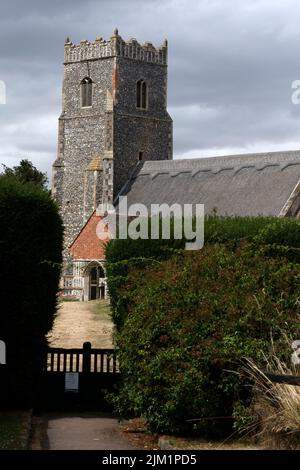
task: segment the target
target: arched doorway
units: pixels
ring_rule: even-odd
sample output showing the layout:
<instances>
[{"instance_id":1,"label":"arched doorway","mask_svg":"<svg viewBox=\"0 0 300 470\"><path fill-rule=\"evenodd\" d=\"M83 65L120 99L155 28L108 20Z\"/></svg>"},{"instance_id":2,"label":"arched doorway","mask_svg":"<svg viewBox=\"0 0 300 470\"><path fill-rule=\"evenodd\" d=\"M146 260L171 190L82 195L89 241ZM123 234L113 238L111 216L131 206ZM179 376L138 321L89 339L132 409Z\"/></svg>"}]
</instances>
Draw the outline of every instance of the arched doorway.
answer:
<instances>
[{"instance_id":1,"label":"arched doorway","mask_svg":"<svg viewBox=\"0 0 300 470\"><path fill-rule=\"evenodd\" d=\"M86 269L85 274L84 280L85 278L84 287L84 300L93 300L105 298L106 294L105 281L105 273L103 268L100 263L96 262L92 262Z\"/></svg>"},{"instance_id":2,"label":"arched doorway","mask_svg":"<svg viewBox=\"0 0 300 470\"><path fill-rule=\"evenodd\" d=\"M89 279L90 291L89 300L94 300L98 298L99 298L99 271L98 267L94 267L90 270Z\"/></svg>"}]
</instances>

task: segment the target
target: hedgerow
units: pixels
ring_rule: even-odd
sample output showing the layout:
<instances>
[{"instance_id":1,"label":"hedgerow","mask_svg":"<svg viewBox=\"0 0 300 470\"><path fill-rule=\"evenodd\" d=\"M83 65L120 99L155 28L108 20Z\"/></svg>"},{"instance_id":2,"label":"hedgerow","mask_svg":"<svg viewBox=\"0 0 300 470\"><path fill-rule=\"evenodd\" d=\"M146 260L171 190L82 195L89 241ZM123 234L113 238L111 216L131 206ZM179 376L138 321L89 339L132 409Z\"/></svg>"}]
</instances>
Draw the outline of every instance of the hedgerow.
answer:
<instances>
[{"instance_id":1,"label":"hedgerow","mask_svg":"<svg viewBox=\"0 0 300 470\"><path fill-rule=\"evenodd\" d=\"M6 373L6 380L1 381L1 387L0 396L4 395L16 405L32 405L44 359L44 352L47 345L46 336L53 324L56 308L58 284L60 275L63 231L58 209L48 192L31 183L22 183L13 178L2 178L0 180L0 292L1 303L0 326L0 338L5 341L7 349L7 365L1 367L1 373Z\"/></svg>"},{"instance_id":2,"label":"hedgerow","mask_svg":"<svg viewBox=\"0 0 300 470\"><path fill-rule=\"evenodd\" d=\"M129 411L144 416L153 431L175 433L187 430L189 420L197 419L197 430L203 434L219 435L232 430L232 414L237 418L237 403L247 403L251 393L237 374L241 358L247 356L259 361L270 348L271 334L279 357L289 354L281 340L284 333L297 337L300 325L300 267L297 259L290 255L298 250L300 226L297 220L262 218L244 220L247 230L242 228L243 219L211 218L208 222L206 230L206 243L203 249L195 252L170 249L168 257L137 259L137 255L144 255L133 248L134 242L128 241L126 256L132 256L114 263L108 256L110 283L116 283L111 294L119 328L115 340L118 348L123 381L119 395L115 401L116 408L121 412ZM111 243L121 243L117 240Z\"/></svg>"},{"instance_id":3,"label":"hedgerow","mask_svg":"<svg viewBox=\"0 0 300 470\"><path fill-rule=\"evenodd\" d=\"M295 337L300 327L299 313L300 267L292 264L281 258L266 258L260 255L253 255L252 247L246 243L233 250L231 245L211 245L196 253L185 253L158 266L144 270L135 268L128 276L126 285L120 290L119 295L126 293L130 308L123 326L116 338L124 382L118 404L123 411L128 408L146 418L152 430L159 432L178 432L186 430L188 420L194 419L231 416L235 402L243 399L248 395L238 375L231 372L238 369L241 358L245 356L260 360L270 347L271 334L280 354L286 353L286 345L281 345L279 340L284 332ZM216 434L233 423L229 420L209 420L198 421L198 430L207 433L212 430Z\"/></svg>"},{"instance_id":4,"label":"hedgerow","mask_svg":"<svg viewBox=\"0 0 300 470\"><path fill-rule=\"evenodd\" d=\"M212 244L221 244L231 241L234 245L244 241L251 242L255 250L259 249L267 256L283 256L294 262L300 262L300 222L293 219L266 217L225 217L209 216L205 218L204 231L205 245ZM146 267L153 264L155 260L161 262L179 254L184 250L185 242L184 236L181 240L164 240L160 239L156 240L149 239L145 240L117 239L113 240L107 245L106 252L108 286L112 308L112 317L117 329L121 328L128 311L128 293L118 294L119 289L127 283L127 275L130 269L142 264ZM275 238L278 231L278 239Z\"/></svg>"}]
</instances>

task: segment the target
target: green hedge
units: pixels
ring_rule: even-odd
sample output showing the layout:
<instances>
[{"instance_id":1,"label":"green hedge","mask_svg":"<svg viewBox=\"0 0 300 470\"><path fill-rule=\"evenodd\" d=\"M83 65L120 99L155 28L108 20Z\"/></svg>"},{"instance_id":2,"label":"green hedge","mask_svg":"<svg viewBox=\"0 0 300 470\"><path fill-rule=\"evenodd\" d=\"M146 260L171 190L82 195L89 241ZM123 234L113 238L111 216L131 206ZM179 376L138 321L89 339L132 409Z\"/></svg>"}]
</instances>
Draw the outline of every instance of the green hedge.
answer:
<instances>
[{"instance_id":1,"label":"green hedge","mask_svg":"<svg viewBox=\"0 0 300 470\"><path fill-rule=\"evenodd\" d=\"M249 398L249 391L234 372L238 370L241 358L245 356L260 360L263 352L268 352L272 335L279 355L290 354L280 339L285 332L295 338L299 337L300 317L299 297L300 293L300 266L291 254L297 251L300 236L299 221L286 219L245 219L246 231L242 225L243 219L211 218L208 224L205 248L197 252L174 251L169 260L137 259L138 251L132 249L132 258L114 263L109 259L109 283L116 283L111 294L119 327L116 339L123 376L123 384L116 402L116 408L123 413L127 410L145 417L153 431L167 433L184 432L188 427L186 420L205 417L231 416L236 402L246 402ZM198 432L215 436L231 431L233 422L229 419L219 420L207 419L197 422Z\"/></svg>"},{"instance_id":2,"label":"green hedge","mask_svg":"<svg viewBox=\"0 0 300 470\"><path fill-rule=\"evenodd\" d=\"M300 222L293 219L282 219L271 217L228 217L208 216L205 220L204 230L205 234L205 244L220 244L230 241L237 244L242 241L252 242L255 248L261 247L265 255L286 257L293 261L300 262L300 250L298 250L300 242ZM130 293L119 296L118 292L121 287L126 284L128 271L133 267L141 263L152 266L154 260L161 261L169 259L177 255L184 250L185 240L132 240L114 239L108 245L106 251L108 286L110 294L112 309L112 317L118 331L122 327L129 308L128 301Z\"/></svg>"},{"instance_id":3,"label":"green hedge","mask_svg":"<svg viewBox=\"0 0 300 470\"><path fill-rule=\"evenodd\" d=\"M33 399L37 383L38 376L41 370L46 344L45 336L52 327L56 309L58 284L60 275L63 231L61 219L56 206L48 192L32 184L23 184L12 178L0 178L0 294L1 302L0 325L0 338L6 342L7 348L7 367L1 369L1 373L7 373L7 382L4 388L11 399L18 403L29 402Z\"/></svg>"},{"instance_id":4,"label":"green hedge","mask_svg":"<svg viewBox=\"0 0 300 470\"><path fill-rule=\"evenodd\" d=\"M229 217L209 216L205 217L204 232L205 243L223 243L227 241L253 240L257 235L263 231L265 237L269 236L269 242L273 243L272 227L275 227L275 231L279 230L279 225L283 233L281 237L283 241L289 242L289 237L293 229L293 241L299 235L300 229L300 225L295 223L294 219L281 219L270 217ZM168 259L175 251L184 249L185 245L184 236L182 240L175 240L172 238L169 240L149 240L139 239L135 240L127 239L118 239L113 240L107 245L106 252L106 259L109 264L131 259L137 257L152 258L160 260ZM269 232L264 230L271 227Z\"/></svg>"},{"instance_id":5,"label":"green hedge","mask_svg":"<svg viewBox=\"0 0 300 470\"><path fill-rule=\"evenodd\" d=\"M118 331L122 326L128 310L128 298L126 294L121 297L118 294L120 287L126 284L128 271L133 268L138 266L143 267L151 266L157 261L167 260L175 254L181 252L185 245L185 240L175 240L172 238L169 240L149 240L139 239L135 240L129 239L116 239L109 242L106 248L106 263L108 284L108 288L110 295L112 310L112 318ZM149 228L151 223L149 219Z\"/></svg>"},{"instance_id":6,"label":"green hedge","mask_svg":"<svg viewBox=\"0 0 300 470\"><path fill-rule=\"evenodd\" d=\"M186 420L196 418L218 416L231 416L235 402L245 398L245 389L238 376L228 371L237 370L240 359L244 356L260 359L262 352L269 351L271 331L276 344L284 331L298 338L299 324L300 265L292 265L282 258L266 258L261 255L253 255L251 246L243 245L234 251L231 246L208 246L196 254L186 253L175 259L163 263L158 267L145 270L133 270L128 276L127 284L120 291L120 296L126 294L130 307L129 312L121 331L116 338L124 381L118 404L123 412L128 408L145 417L154 432L179 432L187 429ZM206 433L224 431L224 425L230 421L199 421L198 429ZM285 352L285 347L278 344L279 354Z\"/></svg>"}]
</instances>

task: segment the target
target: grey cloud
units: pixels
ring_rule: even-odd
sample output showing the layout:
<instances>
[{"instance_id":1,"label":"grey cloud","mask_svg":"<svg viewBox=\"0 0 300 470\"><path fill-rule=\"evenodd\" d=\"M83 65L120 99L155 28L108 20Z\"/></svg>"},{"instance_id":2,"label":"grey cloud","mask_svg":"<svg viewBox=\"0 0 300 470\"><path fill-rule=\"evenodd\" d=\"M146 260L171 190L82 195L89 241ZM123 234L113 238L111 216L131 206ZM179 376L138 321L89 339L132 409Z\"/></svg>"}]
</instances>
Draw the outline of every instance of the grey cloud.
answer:
<instances>
[{"instance_id":1,"label":"grey cloud","mask_svg":"<svg viewBox=\"0 0 300 470\"><path fill-rule=\"evenodd\" d=\"M158 46L166 36L169 40L169 108L174 121L174 151L176 156L209 154L253 149L262 151L300 147L299 123L300 119L300 107L291 104L291 81L300 78L300 70L298 57L300 6L298 0L244 0L163 0L102 0L74 1L11 0L0 7L0 79L7 83L7 105L0 105L0 162L13 165L22 156L27 155L40 167L49 171L56 152L57 119L60 112L60 97L64 39L68 34L75 43L83 39L93 39L97 36L109 37L116 25L124 38L135 37L141 42L149 40Z\"/></svg>"}]
</instances>

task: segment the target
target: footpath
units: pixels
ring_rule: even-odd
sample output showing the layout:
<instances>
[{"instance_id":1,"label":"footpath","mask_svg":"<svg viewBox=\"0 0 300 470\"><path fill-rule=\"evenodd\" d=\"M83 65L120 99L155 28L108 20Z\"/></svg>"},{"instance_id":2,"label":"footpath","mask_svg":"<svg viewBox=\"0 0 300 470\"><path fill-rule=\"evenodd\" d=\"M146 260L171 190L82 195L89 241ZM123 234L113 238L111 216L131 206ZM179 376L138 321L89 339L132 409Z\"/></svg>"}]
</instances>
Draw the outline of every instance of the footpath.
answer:
<instances>
[{"instance_id":1,"label":"footpath","mask_svg":"<svg viewBox=\"0 0 300 470\"><path fill-rule=\"evenodd\" d=\"M123 438L120 432L120 424L116 418L104 413L78 413L74 414L52 413L48 413L34 419L33 436L31 443L31 450L131 450L135 450L138 448L131 445L127 440Z\"/></svg>"}]
</instances>

